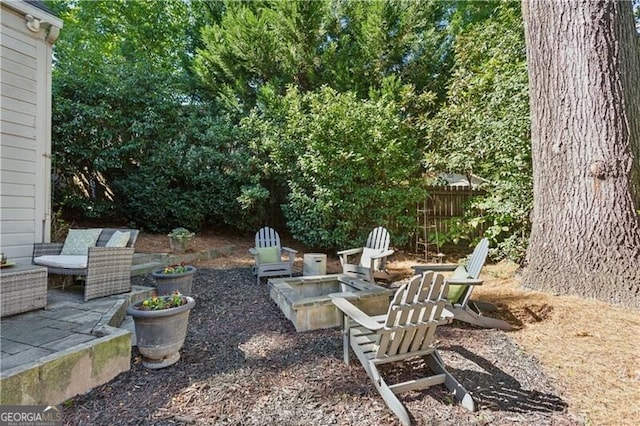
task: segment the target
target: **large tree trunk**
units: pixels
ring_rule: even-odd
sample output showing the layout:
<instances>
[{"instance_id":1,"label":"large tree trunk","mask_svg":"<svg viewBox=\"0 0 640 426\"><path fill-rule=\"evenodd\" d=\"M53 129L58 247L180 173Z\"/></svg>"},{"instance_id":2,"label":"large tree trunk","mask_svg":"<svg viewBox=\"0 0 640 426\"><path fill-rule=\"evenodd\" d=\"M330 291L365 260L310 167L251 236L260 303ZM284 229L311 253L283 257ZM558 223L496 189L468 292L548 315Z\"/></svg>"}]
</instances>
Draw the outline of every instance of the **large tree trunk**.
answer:
<instances>
[{"instance_id":1,"label":"large tree trunk","mask_svg":"<svg viewBox=\"0 0 640 426\"><path fill-rule=\"evenodd\" d=\"M635 31L631 3L612 0L594 1L523 0L530 92L534 195L531 237L523 279L526 286L542 290L595 298L640 309L640 219L637 211L640 207L640 45Z\"/></svg>"}]
</instances>

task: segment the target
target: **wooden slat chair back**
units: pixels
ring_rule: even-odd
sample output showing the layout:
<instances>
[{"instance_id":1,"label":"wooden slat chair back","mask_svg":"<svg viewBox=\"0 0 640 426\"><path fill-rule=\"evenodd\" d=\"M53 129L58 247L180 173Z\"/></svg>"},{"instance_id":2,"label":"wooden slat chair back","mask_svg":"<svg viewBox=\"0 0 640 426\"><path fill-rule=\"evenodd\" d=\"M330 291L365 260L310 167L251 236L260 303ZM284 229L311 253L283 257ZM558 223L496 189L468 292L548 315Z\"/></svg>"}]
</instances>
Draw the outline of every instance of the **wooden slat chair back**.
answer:
<instances>
[{"instance_id":1,"label":"wooden slat chair back","mask_svg":"<svg viewBox=\"0 0 640 426\"><path fill-rule=\"evenodd\" d=\"M463 290L459 297L455 298L447 308L453 314L455 319L486 328L495 328L508 331L513 329L512 325L506 321L484 315L483 312L488 311L497 311L496 306L491 303L477 300L471 300L471 296L475 285L461 285ZM470 281L483 282L479 278L482 269L486 261L488 254L489 243L487 239L483 238L474 249L465 267L466 277L459 277ZM455 293L458 286L450 284L449 294Z\"/></svg>"},{"instance_id":2,"label":"wooden slat chair back","mask_svg":"<svg viewBox=\"0 0 640 426\"><path fill-rule=\"evenodd\" d=\"M470 257L466 267L469 277L475 279L479 277L481 270L485 264L488 253L489 243L487 238L483 238L474 249Z\"/></svg>"},{"instance_id":3,"label":"wooden slat chair back","mask_svg":"<svg viewBox=\"0 0 640 426\"><path fill-rule=\"evenodd\" d=\"M379 226L373 230L369 233L365 247L374 249L385 250L389 248L390 242L390 237L389 233L387 229L381 226Z\"/></svg>"},{"instance_id":4,"label":"wooden slat chair back","mask_svg":"<svg viewBox=\"0 0 640 426\"><path fill-rule=\"evenodd\" d=\"M369 233L365 247L379 252L383 252L389 249L390 243L390 236L388 230L380 225ZM364 267L369 267L371 262L371 257L370 252L366 253L362 253L359 264ZM385 258L376 258L374 261L374 270L380 270L384 268L382 264L385 260Z\"/></svg>"},{"instance_id":5,"label":"wooden slat chair back","mask_svg":"<svg viewBox=\"0 0 640 426\"><path fill-rule=\"evenodd\" d=\"M386 228L379 226L370 232L364 247L345 250L338 252L343 269L343 274L349 275L369 281L374 283L374 274L378 271L384 271L387 257L395 252L389 249L390 243L390 234ZM360 257L357 264L349 262L349 256L357 255L358 253Z\"/></svg>"},{"instance_id":6,"label":"wooden slat chair back","mask_svg":"<svg viewBox=\"0 0 640 426\"><path fill-rule=\"evenodd\" d=\"M451 322L450 314L445 311L447 286L442 275L429 271L421 276L415 276L397 291L390 305L387 315L371 317L360 310L345 298L333 297L332 302L343 312L344 342L344 361L349 364L349 348L351 348L388 406L399 418L404 425L410 424L409 414L396 395L403 392L428 388L433 385L444 384L450 391L453 397L467 409L474 410L476 405L470 395L458 381L447 371L435 345L434 336L437 326ZM378 369L379 364L401 362L421 356L432 372L425 376L399 383L388 384Z\"/></svg>"},{"instance_id":7,"label":"wooden slat chair back","mask_svg":"<svg viewBox=\"0 0 640 426\"><path fill-rule=\"evenodd\" d=\"M256 233L255 238L255 247L259 248L272 247L276 247L280 248L281 244L279 235L275 229L268 227L263 227Z\"/></svg>"},{"instance_id":8,"label":"wooden slat chair back","mask_svg":"<svg viewBox=\"0 0 640 426\"><path fill-rule=\"evenodd\" d=\"M474 279L478 279L481 271L486 261L489 245L488 239L483 238L475 247L465 267L467 276L466 278ZM466 305L470 299L474 286L464 286L465 290L461 297L458 299L457 304Z\"/></svg>"},{"instance_id":9,"label":"wooden slat chair back","mask_svg":"<svg viewBox=\"0 0 640 426\"><path fill-rule=\"evenodd\" d=\"M281 276L285 275L292 276L294 262L297 251L290 248L281 246L281 241L278 233L275 229L268 227L262 227L255 235L255 247L248 250L254 256L255 264L253 268L253 272L259 285L261 277L277 276ZM265 262L261 255L262 249L269 248L276 248L276 258ZM283 254L287 255L287 259L283 259Z\"/></svg>"},{"instance_id":10,"label":"wooden slat chair back","mask_svg":"<svg viewBox=\"0 0 640 426\"><path fill-rule=\"evenodd\" d=\"M403 356L409 353L429 353L433 350L432 339L437 325L451 322L448 318L442 316L446 301L444 297L446 293L444 278L441 274L437 274L431 286L423 284L432 277L426 274L425 279L415 279L396 292L389 309L385 323L385 327L380 333L380 340L376 355L379 359L392 357Z\"/></svg>"}]
</instances>

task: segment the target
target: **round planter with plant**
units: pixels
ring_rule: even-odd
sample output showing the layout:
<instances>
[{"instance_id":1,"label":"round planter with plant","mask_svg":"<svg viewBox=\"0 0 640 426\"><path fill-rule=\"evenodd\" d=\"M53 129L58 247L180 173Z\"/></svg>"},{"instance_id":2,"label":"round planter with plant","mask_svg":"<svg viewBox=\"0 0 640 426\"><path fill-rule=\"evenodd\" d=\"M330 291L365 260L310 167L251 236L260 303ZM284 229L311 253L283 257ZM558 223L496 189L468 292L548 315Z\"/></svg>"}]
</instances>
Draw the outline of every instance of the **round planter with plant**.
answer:
<instances>
[{"instance_id":1,"label":"round planter with plant","mask_svg":"<svg viewBox=\"0 0 640 426\"><path fill-rule=\"evenodd\" d=\"M158 295L174 294L176 291L183 295L190 296L193 282L193 276L197 270L194 266L190 266L183 264L172 265L153 271L152 274L156 284L156 291Z\"/></svg>"},{"instance_id":2,"label":"round planter with plant","mask_svg":"<svg viewBox=\"0 0 640 426\"><path fill-rule=\"evenodd\" d=\"M192 232L187 229L182 227L179 227L172 230L168 235L170 243L171 249L174 253L184 253L191 248L191 246L195 237L195 233Z\"/></svg>"},{"instance_id":3,"label":"round planter with plant","mask_svg":"<svg viewBox=\"0 0 640 426\"><path fill-rule=\"evenodd\" d=\"M133 317L136 336L136 344L140 353L143 357L142 363L146 368L155 369L167 367L177 362L180 358L179 351L183 346L186 335L190 310L195 306L195 299L176 293L172 295L160 296L153 296L135 304L131 305L127 308L127 313Z\"/></svg>"}]
</instances>

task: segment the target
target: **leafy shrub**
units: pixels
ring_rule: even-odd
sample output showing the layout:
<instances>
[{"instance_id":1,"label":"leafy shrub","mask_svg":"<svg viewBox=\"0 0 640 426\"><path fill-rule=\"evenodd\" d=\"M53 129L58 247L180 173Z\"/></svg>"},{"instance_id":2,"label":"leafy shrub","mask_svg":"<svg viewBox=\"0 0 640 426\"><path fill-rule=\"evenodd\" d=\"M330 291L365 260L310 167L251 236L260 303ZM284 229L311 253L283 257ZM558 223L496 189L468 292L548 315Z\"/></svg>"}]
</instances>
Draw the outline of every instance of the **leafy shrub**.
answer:
<instances>
[{"instance_id":1,"label":"leafy shrub","mask_svg":"<svg viewBox=\"0 0 640 426\"><path fill-rule=\"evenodd\" d=\"M492 246L498 245L497 257L509 257L516 261L525 251L530 226L529 215L532 205L532 174L528 87L523 26L518 3L501 2L490 8L488 18L471 23L462 33L457 35L454 43L455 63L449 86L446 103L435 116L423 121L427 132L427 144L424 159L428 171L448 171L467 174L475 174L487 180L483 187L487 195L472 202L468 213L463 221L469 224L485 224L485 235L493 241ZM469 238L464 225L453 229L449 236L452 240Z\"/></svg>"},{"instance_id":2,"label":"leafy shrub","mask_svg":"<svg viewBox=\"0 0 640 426\"><path fill-rule=\"evenodd\" d=\"M378 225L389 226L394 234L394 244L402 245L415 224L413 210L415 201L424 195L421 186L419 157L416 139L402 117L400 106L392 98L382 95L376 100L361 100L351 93L339 93L326 87L316 92L302 94L291 87L284 98L262 103L267 107L255 112L241 123L246 128L259 129L252 141L252 149L270 159L270 172L282 176L288 190L287 203L283 207L289 229L294 237L308 246L326 248L343 247L364 238L371 229Z\"/></svg>"},{"instance_id":3,"label":"leafy shrub","mask_svg":"<svg viewBox=\"0 0 640 426\"><path fill-rule=\"evenodd\" d=\"M121 201L122 213L132 222L141 224L150 231L165 232L176 227L181 226L196 230L211 222L233 223L234 212L238 210L239 205L236 199L241 193L242 186L248 179L246 151L236 138L232 124L223 119L215 119L206 116L207 111L197 111L183 117L184 127L175 139L161 144L148 145L137 167L130 173L113 182Z\"/></svg>"}]
</instances>

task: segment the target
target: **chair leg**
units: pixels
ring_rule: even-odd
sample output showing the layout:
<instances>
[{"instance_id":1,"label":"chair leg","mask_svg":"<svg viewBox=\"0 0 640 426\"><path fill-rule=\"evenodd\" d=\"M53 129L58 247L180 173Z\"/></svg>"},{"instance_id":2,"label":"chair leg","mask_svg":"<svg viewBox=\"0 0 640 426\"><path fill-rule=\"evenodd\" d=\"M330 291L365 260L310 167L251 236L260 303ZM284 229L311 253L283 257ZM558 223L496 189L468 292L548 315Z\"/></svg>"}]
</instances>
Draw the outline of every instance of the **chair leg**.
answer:
<instances>
[{"instance_id":1,"label":"chair leg","mask_svg":"<svg viewBox=\"0 0 640 426\"><path fill-rule=\"evenodd\" d=\"M406 426L409 426L411 423L408 411L397 397L390 389L384 380L381 377L378 382L374 382L374 384L383 398L386 404L394 413L399 419L402 424Z\"/></svg>"},{"instance_id":2,"label":"chair leg","mask_svg":"<svg viewBox=\"0 0 640 426\"><path fill-rule=\"evenodd\" d=\"M480 315L467 307L455 306L449 306L446 308L454 314L454 319L462 321L485 328L494 328L509 331L514 328L506 321Z\"/></svg>"},{"instance_id":3,"label":"chair leg","mask_svg":"<svg viewBox=\"0 0 640 426\"><path fill-rule=\"evenodd\" d=\"M426 363L433 372L437 374L445 374L445 385L459 404L471 411L475 411L475 402L469 393L446 369L443 361L437 351L434 352L424 357Z\"/></svg>"},{"instance_id":4,"label":"chair leg","mask_svg":"<svg viewBox=\"0 0 640 426\"><path fill-rule=\"evenodd\" d=\"M77 277L78 276L72 275L63 275L62 285L62 289L64 290L66 285L68 285L72 286L75 284Z\"/></svg>"},{"instance_id":5,"label":"chair leg","mask_svg":"<svg viewBox=\"0 0 640 426\"><path fill-rule=\"evenodd\" d=\"M342 324L343 332L342 330L343 338L343 348L344 352L343 357L345 364L349 365L349 360L350 340L349 317L343 314L342 317Z\"/></svg>"},{"instance_id":6,"label":"chair leg","mask_svg":"<svg viewBox=\"0 0 640 426\"><path fill-rule=\"evenodd\" d=\"M411 424L409 413L393 391L389 387L380 374L375 364L368 359L364 352L358 348L358 343L354 341L353 344L353 349L355 354L364 368L375 387L387 405L400 420L403 425L407 426ZM348 357L348 345L345 348L345 358ZM347 333L350 333L347 328Z\"/></svg>"},{"instance_id":7,"label":"chair leg","mask_svg":"<svg viewBox=\"0 0 640 426\"><path fill-rule=\"evenodd\" d=\"M479 313L486 312L496 312L498 309L496 305L492 303L484 301L476 300L471 300L467 303L470 305L473 305L475 311Z\"/></svg>"}]
</instances>

